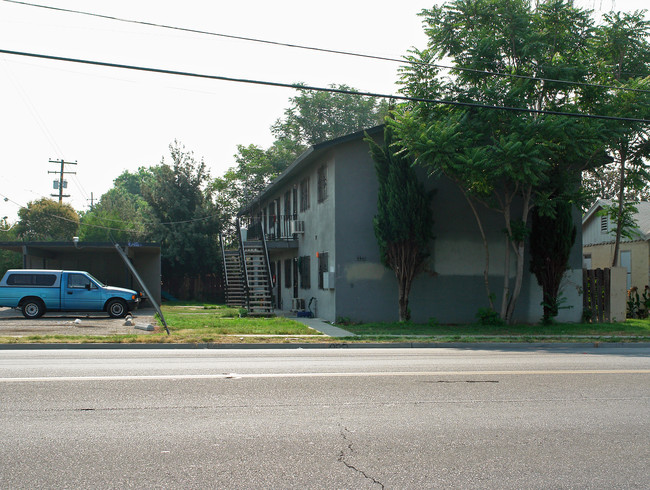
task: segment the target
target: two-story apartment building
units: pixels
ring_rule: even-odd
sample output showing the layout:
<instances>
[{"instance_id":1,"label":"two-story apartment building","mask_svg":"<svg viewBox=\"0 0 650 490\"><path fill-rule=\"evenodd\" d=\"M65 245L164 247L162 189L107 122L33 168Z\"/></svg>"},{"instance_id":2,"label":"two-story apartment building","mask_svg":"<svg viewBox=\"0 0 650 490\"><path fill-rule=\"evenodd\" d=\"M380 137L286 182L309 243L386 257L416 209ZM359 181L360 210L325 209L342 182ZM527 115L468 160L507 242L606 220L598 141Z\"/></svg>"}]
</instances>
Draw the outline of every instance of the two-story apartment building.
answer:
<instances>
[{"instance_id":1,"label":"two-story apartment building","mask_svg":"<svg viewBox=\"0 0 650 490\"><path fill-rule=\"evenodd\" d=\"M393 321L398 318L397 283L393 272L382 265L373 228L373 218L377 211L377 180L365 133L379 142L383 142L383 125L315 145L309 148L255 199L239 213L244 233L253 239L262 225L265 232L269 261L269 273L273 278L274 307L284 310L308 308L318 317L331 321L344 318L356 321ZM428 268L415 279L410 296L410 305L413 322L426 322L433 318L443 323L467 323L475 321L478 309L489 306L484 284L485 253L475 218L467 202L455 184L444 178L433 178L418 170L428 187L437 189L433 202L434 234ZM504 245L503 216L483 208L480 213L490 246L490 283L493 293L500 294L503 284ZM532 274L526 274L522 292L515 316L518 321L537 322L541 317L541 290ZM580 320L582 299L577 296L581 281L581 249L579 235L571 263L574 270L569 275L569 284L564 293L573 309L561 311L567 321Z\"/></svg>"}]
</instances>

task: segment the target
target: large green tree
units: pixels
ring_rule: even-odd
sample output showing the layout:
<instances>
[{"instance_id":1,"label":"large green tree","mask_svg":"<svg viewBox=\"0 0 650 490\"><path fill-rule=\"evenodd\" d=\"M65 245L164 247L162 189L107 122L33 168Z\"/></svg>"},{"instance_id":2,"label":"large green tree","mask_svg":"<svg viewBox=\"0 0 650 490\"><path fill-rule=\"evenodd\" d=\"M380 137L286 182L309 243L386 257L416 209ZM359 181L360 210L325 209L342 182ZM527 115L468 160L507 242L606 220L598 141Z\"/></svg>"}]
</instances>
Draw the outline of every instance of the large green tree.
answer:
<instances>
[{"instance_id":1,"label":"large green tree","mask_svg":"<svg viewBox=\"0 0 650 490\"><path fill-rule=\"evenodd\" d=\"M283 118L278 119L272 128L273 134L280 140L285 139L297 143L303 147L315 144L381 124L388 111L388 106L386 102L370 97L364 97L347 93L316 91L312 91L305 89L298 89L298 95L290 98L291 106L286 110ZM330 89L346 92L357 90L346 85L339 85L331 84Z\"/></svg>"},{"instance_id":2,"label":"large green tree","mask_svg":"<svg viewBox=\"0 0 650 490\"><path fill-rule=\"evenodd\" d=\"M609 88L590 89L586 100L594 110L625 118L647 119L650 112L650 22L645 19L645 11L631 13L614 12L604 15L604 22L596 30L592 42L593 64L593 81ZM618 264L620 240L635 226L631 217L636 210L634 204L648 195L650 175L646 159L650 156L650 125L627 121L618 121L611 126L612 135L607 150L614 161L605 168L586 173L585 178L592 188L603 191L601 195L592 197L611 197L615 203L606 209L615 224L615 243L612 259L612 267ZM599 184L604 176L609 178L610 187L602 189Z\"/></svg>"},{"instance_id":3,"label":"large green tree","mask_svg":"<svg viewBox=\"0 0 650 490\"><path fill-rule=\"evenodd\" d=\"M21 268L23 263L22 256L20 253L9 251L11 250L0 250L0 276L3 276L8 269ZM18 237L16 233L16 223L11 224L7 221L7 217L4 217L0 222L0 241L17 241Z\"/></svg>"},{"instance_id":4,"label":"large green tree","mask_svg":"<svg viewBox=\"0 0 650 490\"><path fill-rule=\"evenodd\" d=\"M407 154L392 144L392 131L386 128L383 146L377 145L371 138L367 138L375 165L378 182L378 210L374 222L374 230L378 243L382 263L395 273L398 286L398 308L400 321L410 320L409 297L412 283L417 274L423 270L430 252L430 242L433 238L432 226L433 222L431 206L432 193L427 191L412 167L412 161Z\"/></svg>"},{"instance_id":5,"label":"large green tree","mask_svg":"<svg viewBox=\"0 0 650 490\"><path fill-rule=\"evenodd\" d=\"M445 99L451 102L521 109L515 110L418 103L404 107L394 124L403 143L421 164L456 181L473 209L482 234L487 256L488 241L476 208L479 203L502 214L506 237L500 317L511 322L522 287L530 212L545 195L540 191L546 188L552 166L563 158L585 167L602 154L605 131L598 121L541 114L537 111L576 112L580 110L578 94L574 86L553 80L585 81L588 71L588 42L592 34L592 21L588 12L560 0L553 0L532 4L525 0L459 0L421 12L429 39L427 50L411 53L416 59L429 66L424 71L421 64L405 67L402 72L404 91L414 97ZM450 59L456 68L449 75L437 73L430 65L431 60ZM510 263L513 255L515 271L511 279ZM488 274L486 266L485 280L489 295ZM437 84L425 79L436 75Z\"/></svg>"},{"instance_id":6,"label":"large green tree","mask_svg":"<svg viewBox=\"0 0 650 490\"><path fill-rule=\"evenodd\" d=\"M533 209L531 222L530 251L531 255L530 269L535 275L539 284L542 288L543 322L548 324L558 315L560 304L559 296L561 283L568 266L570 253L575 241L577 229L574 222L572 202L560 199L555 202L552 211L544 211L538 207Z\"/></svg>"},{"instance_id":7,"label":"large green tree","mask_svg":"<svg viewBox=\"0 0 650 490\"><path fill-rule=\"evenodd\" d=\"M178 142L170 145L170 163L163 159L159 165L150 168L145 172L141 172L140 190L143 198L147 203L154 225L154 238L161 242L163 274L174 280L179 280L184 277L217 270L219 265L218 238L221 227L221 214L215 203L210 175L203 160L197 162L192 153L187 151Z\"/></svg>"},{"instance_id":8,"label":"large green tree","mask_svg":"<svg viewBox=\"0 0 650 490\"><path fill-rule=\"evenodd\" d=\"M165 285L174 295L183 290L186 279L198 277L218 271L221 266L219 256L219 234L222 228L222 212L217 204L211 178L205 163L195 159L193 154L177 142L169 146L170 159L163 158L160 164L149 167L142 167L135 172L125 172L116 179L114 188L104 195L93 211L87 214L88 223L87 236L106 233L113 239L156 241L161 244L161 271Z\"/></svg>"},{"instance_id":9,"label":"large green tree","mask_svg":"<svg viewBox=\"0 0 650 490\"><path fill-rule=\"evenodd\" d=\"M221 208L232 218L240 208L258 195L269 183L292 163L308 146L373 126L381 124L388 111L386 103L375 99L351 94L322 92L315 92L305 89L298 89L298 95L290 99L291 106L286 109L283 117L278 119L270 130L276 139L272 145L265 149L257 145L239 145L235 159L236 165L227 170L224 175L214 180L213 188ZM334 90L353 91L356 90L345 85L330 85Z\"/></svg>"},{"instance_id":10,"label":"large green tree","mask_svg":"<svg viewBox=\"0 0 650 490\"><path fill-rule=\"evenodd\" d=\"M71 241L73 237L77 235L79 227L79 217L75 210L68 204L59 202L46 198L30 202L18 211L19 221L16 227L16 234L21 240L38 241Z\"/></svg>"},{"instance_id":11,"label":"large green tree","mask_svg":"<svg viewBox=\"0 0 650 490\"><path fill-rule=\"evenodd\" d=\"M81 227L79 236L82 241L113 241L122 242L137 241L141 242L151 240L153 236L153 218L148 204L138 192L131 192L126 187L119 184L119 177L115 182L115 186L103 195L97 204L81 216Z\"/></svg>"}]
</instances>

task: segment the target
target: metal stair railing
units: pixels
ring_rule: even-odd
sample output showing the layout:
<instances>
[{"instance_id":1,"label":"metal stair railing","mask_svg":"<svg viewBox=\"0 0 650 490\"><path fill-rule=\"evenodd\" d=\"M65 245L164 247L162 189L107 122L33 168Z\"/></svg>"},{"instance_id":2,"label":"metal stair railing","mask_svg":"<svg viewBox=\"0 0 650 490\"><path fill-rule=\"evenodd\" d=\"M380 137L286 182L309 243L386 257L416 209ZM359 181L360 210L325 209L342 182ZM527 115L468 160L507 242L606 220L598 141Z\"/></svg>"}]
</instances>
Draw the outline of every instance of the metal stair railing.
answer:
<instances>
[{"instance_id":1,"label":"metal stair railing","mask_svg":"<svg viewBox=\"0 0 650 490\"><path fill-rule=\"evenodd\" d=\"M250 287L249 283L248 272L246 262L245 250L243 237L241 231L240 222L238 218L236 221L237 234L240 244L239 248L241 264L242 275L244 282L246 302L247 309L250 311Z\"/></svg>"},{"instance_id":2,"label":"metal stair railing","mask_svg":"<svg viewBox=\"0 0 650 490\"><path fill-rule=\"evenodd\" d=\"M266 262L266 271L268 278L268 289L269 297L272 303L273 291L273 284L271 271L270 266L270 262L266 240L265 236L266 234L264 229L262 229L262 243L263 251ZM271 303L271 310L273 306Z\"/></svg>"},{"instance_id":3,"label":"metal stair railing","mask_svg":"<svg viewBox=\"0 0 650 490\"><path fill-rule=\"evenodd\" d=\"M229 283L227 267L225 249L223 238L222 234L220 232L219 237L222 253L223 265L224 275L226 292L228 292Z\"/></svg>"}]
</instances>

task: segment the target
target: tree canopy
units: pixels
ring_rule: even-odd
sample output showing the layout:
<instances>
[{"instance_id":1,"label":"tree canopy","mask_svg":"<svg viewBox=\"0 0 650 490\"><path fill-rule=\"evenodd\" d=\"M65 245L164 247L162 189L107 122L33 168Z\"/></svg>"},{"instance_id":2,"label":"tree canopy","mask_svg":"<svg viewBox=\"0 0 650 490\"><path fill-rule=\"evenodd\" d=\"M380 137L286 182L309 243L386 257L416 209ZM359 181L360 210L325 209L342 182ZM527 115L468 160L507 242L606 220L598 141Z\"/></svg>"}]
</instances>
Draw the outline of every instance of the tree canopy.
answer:
<instances>
[{"instance_id":1,"label":"tree canopy","mask_svg":"<svg viewBox=\"0 0 650 490\"><path fill-rule=\"evenodd\" d=\"M298 89L298 95L290 99L291 106L285 110L284 117L278 119L270 129L276 139L270 147L265 149L257 145L239 145L235 160L237 165L231 168L221 177L215 179L214 186L218 202L229 216L234 217L238 209L257 196L269 183L292 163L308 146L370 127L381 124L388 111L387 103L371 98L348 94L324 92L315 92L305 89ZM354 89L345 85L330 85L332 89L349 91Z\"/></svg>"},{"instance_id":2,"label":"tree canopy","mask_svg":"<svg viewBox=\"0 0 650 490\"><path fill-rule=\"evenodd\" d=\"M75 210L68 204L58 202L48 198L42 199L30 202L27 206L20 209L18 213L19 220L16 226L16 234L21 240L32 241L71 241L73 237L77 235L79 227L79 217Z\"/></svg>"},{"instance_id":3,"label":"tree canopy","mask_svg":"<svg viewBox=\"0 0 650 490\"><path fill-rule=\"evenodd\" d=\"M429 42L426 50L411 52L411 60L422 63L402 68L403 92L415 97L445 99L451 102L480 104L491 108L415 103L402 107L394 125L401 142L416 158L417 162L426 166L433 172L445 175L457 183L473 207L480 204L497 211L503 216L505 235L504 281L500 313L503 320L511 321L522 286L530 210L548 197L549 173L558 162L576 172L603 163L603 150L609 134L605 124L596 120L541 114L536 111L577 112L583 109L583 93L574 85L557 81L588 82L591 62L589 44L594 31L590 13L560 0L551 0L533 5L525 0L460 0L422 11ZM455 68L446 74L431 67L431 61L450 58ZM515 260L514 281L509 270L511 253ZM486 266L486 286L491 297ZM480 222L485 247L488 243Z\"/></svg>"}]
</instances>

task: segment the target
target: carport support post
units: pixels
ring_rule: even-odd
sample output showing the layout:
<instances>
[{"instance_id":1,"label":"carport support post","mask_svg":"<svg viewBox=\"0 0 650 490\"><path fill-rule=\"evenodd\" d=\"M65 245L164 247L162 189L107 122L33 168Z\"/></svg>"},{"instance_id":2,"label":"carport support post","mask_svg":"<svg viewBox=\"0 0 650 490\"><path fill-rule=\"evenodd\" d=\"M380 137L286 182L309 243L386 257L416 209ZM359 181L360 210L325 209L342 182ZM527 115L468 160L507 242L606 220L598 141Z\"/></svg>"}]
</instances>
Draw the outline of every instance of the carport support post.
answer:
<instances>
[{"instance_id":1,"label":"carport support post","mask_svg":"<svg viewBox=\"0 0 650 490\"><path fill-rule=\"evenodd\" d=\"M156 311L160 317L168 335L170 335L170 332L165 320L162 312L159 305L157 303L141 278L133 265L126 254L116 242L115 247L121 257L127 266L131 271L147 295L147 297L152 303Z\"/></svg>"}]
</instances>

